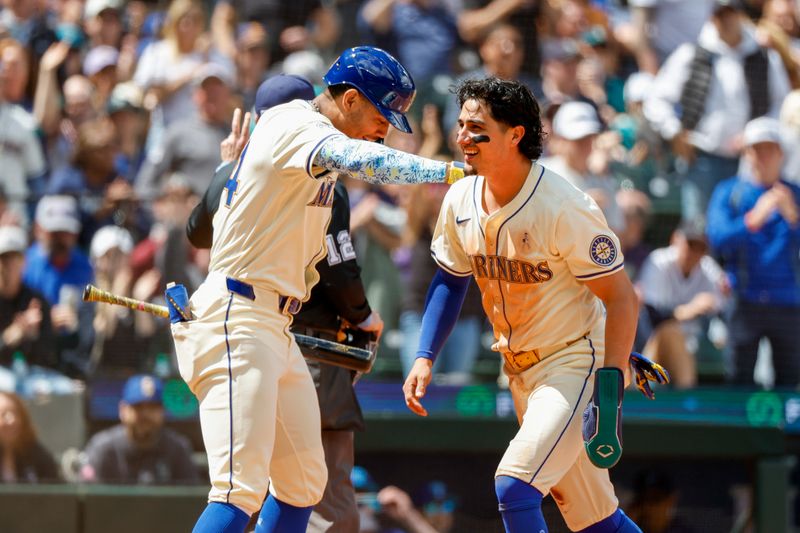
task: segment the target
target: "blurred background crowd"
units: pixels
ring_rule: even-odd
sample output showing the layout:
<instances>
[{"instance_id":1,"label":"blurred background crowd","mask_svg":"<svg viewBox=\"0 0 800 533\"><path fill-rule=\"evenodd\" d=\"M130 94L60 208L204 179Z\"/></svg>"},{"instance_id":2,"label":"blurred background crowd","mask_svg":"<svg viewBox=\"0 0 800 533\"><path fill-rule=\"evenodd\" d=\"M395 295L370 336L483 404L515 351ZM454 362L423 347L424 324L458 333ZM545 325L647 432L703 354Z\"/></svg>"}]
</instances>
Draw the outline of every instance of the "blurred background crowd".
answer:
<instances>
[{"instance_id":1,"label":"blurred background crowd","mask_svg":"<svg viewBox=\"0 0 800 533\"><path fill-rule=\"evenodd\" d=\"M184 224L219 164L219 145L229 132L233 108L251 109L258 84L279 72L305 76L320 90L324 71L343 48L370 43L390 51L410 70L419 90L411 115L413 135L391 130L385 144L431 158L458 159L453 132L459 111L450 89L456 80L481 75L520 80L538 96L548 136L542 162L594 198L620 237L628 271L642 299L636 347L670 369L676 389L710 384L794 388L800 383L800 57L800 12L795 0L2 0L0 9L0 391L1 413L23 411L18 399L41 393L68 393L100 377L134 378L123 423L163 426L163 416L134 407L159 397L159 380L177 376L167 323L120 307L84 303L79 296L86 282L134 298L159 302L166 282L175 281L193 291L205 277L209 252L190 247ZM375 371L364 379L399 381L412 362L427 286L436 267L427 250L445 186L379 186L347 180L352 206L352 232L369 300L387 324ZM500 361L491 351L492 337L474 286L470 291L456 329L436 364L438 383L456 385L498 381ZM2 480L57 477L43 450L25 445L32 455L14 467L2 457ZM134 431L94 439L86 450L92 454ZM177 454L173 465L141 474L155 477L183 471ZM78 474L90 480L104 469L85 461ZM19 439L32 439L22 413ZM180 449L189 445L175 435L166 441ZM0 425L0 450L15 449L4 442Z\"/></svg>"}]
</instances>

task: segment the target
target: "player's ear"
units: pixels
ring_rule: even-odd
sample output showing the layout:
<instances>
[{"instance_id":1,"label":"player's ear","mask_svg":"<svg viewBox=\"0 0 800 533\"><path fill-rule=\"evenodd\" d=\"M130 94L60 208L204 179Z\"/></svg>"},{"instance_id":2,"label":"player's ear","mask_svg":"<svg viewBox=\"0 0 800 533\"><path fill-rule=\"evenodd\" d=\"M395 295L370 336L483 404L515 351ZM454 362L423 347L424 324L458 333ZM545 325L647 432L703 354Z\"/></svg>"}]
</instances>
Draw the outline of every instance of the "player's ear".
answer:
<instances>
[{"instance_id":1,"label":"player's ear","mask_svg":"<svg viewBox=\"0 0 800 533\"><path fill-rule=\"evenodd\" d=\"M512 134L512 142L515 146L519 144L523 138L525 134L525 128L521 124L511 128Z\"/></svg>"},{"instance_id":2,"label":"player's ear","mask_svg":"<svg viewBox=\"0 0 800 533\"><path fill-rule=\"evenodd\" d=\"M351 110L357 103L360 96L360 94L358 90L354 88L349 88L343 93L342 98L342 104L343 108L347 111Z\"/></svg>"}]
</instances>

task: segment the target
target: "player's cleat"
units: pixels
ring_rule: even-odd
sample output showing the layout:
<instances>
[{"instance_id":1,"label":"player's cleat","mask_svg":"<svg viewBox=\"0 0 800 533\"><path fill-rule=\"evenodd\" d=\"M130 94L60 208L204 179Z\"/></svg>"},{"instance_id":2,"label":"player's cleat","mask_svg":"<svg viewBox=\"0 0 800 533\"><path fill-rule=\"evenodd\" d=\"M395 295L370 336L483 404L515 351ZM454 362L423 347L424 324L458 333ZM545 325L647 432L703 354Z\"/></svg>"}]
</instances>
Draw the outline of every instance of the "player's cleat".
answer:
<instances>
[{"instance_id":1,"label":"player's cleat","mask_svg":"<svg viewBox=\"0 0 800 533\"><path fill-rule=\"evenodd\" d=\"M611 468L618 462L622 454L622 435L621 431L622 413L622 401L624 389L624 378L622 373L618 368L604 367L596 371L594 393L592 399L583 414L583 435L586 451L591 462L599 468Z\"/></svg>"},{"instance_id":2,"label":"player's cleat","mask_svg":"<svg viewBox=\"0 0 800 533\"><path fill-rule=\"evenodd\" d=\"M637 352L632 352L629 361L632 369L635 375L637 388L649 399L654 399L655 397L649 382L653 382L661 384L668 384L670 381L670 376L667 370L662 366L650 360Z\"/></svg>"}]
</instances>

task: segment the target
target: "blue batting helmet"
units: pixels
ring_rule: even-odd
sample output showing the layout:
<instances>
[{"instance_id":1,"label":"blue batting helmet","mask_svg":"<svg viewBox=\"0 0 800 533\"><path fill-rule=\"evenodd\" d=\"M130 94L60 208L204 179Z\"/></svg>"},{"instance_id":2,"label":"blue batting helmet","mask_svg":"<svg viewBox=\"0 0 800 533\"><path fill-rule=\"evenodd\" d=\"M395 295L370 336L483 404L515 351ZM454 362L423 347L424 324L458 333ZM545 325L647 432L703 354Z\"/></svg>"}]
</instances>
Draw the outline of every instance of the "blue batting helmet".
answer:
<instances>
[{"instance_id":1,"label":"blue batting helmet","mask_svg":"<svg viewBox=\"0 0 800 533\"><path fill-rule=\"evenodd\" d=\"M360 46L345 50L333 64L323 78L328 86L347 84L356 88L370 101L393 126L402 131L408 133L412 131L405 114L412 105L416 92L415 85L409 73L396 59L384 50L369 46Z\"/></svg>"}]
</instances>

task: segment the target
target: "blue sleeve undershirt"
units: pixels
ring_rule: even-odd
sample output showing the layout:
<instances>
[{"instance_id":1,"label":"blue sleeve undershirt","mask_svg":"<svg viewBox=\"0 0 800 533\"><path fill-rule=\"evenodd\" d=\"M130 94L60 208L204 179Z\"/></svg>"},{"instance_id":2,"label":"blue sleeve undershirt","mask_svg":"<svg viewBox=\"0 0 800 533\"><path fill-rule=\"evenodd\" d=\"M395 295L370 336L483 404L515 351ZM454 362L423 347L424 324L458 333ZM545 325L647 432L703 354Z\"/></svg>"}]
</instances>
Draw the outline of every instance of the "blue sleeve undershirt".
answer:
<instances>
[{"instance_id":1,"label":"blue sleeve undershirt","mask_svg":"<svg viewBox=\"0 0 800 533\"><path fill-rule=\"evenodd\" d=\"M422 319L420 339L416 357L423 357L433 361L440 351L456 323L470 282L470 276L461 277L453 275L439 268L436 273L429 287Z\"/></svg>"}]
</instances>

